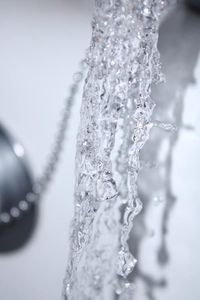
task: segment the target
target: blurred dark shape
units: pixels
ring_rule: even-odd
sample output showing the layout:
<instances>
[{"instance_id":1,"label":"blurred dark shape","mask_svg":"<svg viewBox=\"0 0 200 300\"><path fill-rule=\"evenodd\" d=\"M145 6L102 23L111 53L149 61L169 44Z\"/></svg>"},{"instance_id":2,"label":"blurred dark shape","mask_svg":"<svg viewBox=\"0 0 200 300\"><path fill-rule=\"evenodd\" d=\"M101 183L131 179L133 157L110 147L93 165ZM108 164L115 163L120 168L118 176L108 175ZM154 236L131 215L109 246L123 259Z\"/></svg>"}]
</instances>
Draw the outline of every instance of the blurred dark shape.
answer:
<instances>
[{"instance_id":1,"label":"blurred dark shape","mask_svg":"<svg viewBox=\"0 0 200 300\"><path fill-rule=\"evenodd\" d=\"M187 5L193 9L194 9L200 12L200 0L186 0Z\"/></svg>"},{"instance_id":2,"label":"blurred dark shape","mask_svg":"<svg viewBox=\"0 0 200 300\"><path fill-rule=\"evenodd\" d=\"M25 158L25 154L23 146L15 140L1 124L0 129L0 204L1 212L9 212L12 207L17 207L20 200L23 200L27 193L31 190L33 182L29 167Z\"/></svg>"},{"instance_id":3,"label":"blurred dark shape","mask_svg":"<svg viewBox=\"0 0 200 300\"><path fill-rule=\"evenodd\" d=\"M10 213L12 207L18 207L19 202L25 199L27 193L31 191L33 182L32 176L25 155L24 149L21 144L17 142L5 128L0 124L0 215L3 213ZM0 226L0 252L2 252L14 250L22 246L28 239L32 233L34 228L36 217L36 207L31 206L28 212L21 217L21 219L14 221L10 225L2 224Z\"/></svg>"},{"instance_id":4,"label":"blurred dark shape","mask_svg":"<svg viewBox=\"0 0 200 300\"><path fill-rule=\"evenodd\" d=\"M21 219L17 220L6 226L1 226L0 229L0 253L7 253L13 251L19 250L21 247L25 246L30 239L34 232L36 226L38 213L37 206L33 205L29 211L25 213L23 217Z\"/></svg>"},{"instance_id":5,"label":"blurred dark shape","mask_svg":"<svg viewBox=\"0 0 200 300\"><path fill-rule=\"evenodd\" d=\"M177 125L177 131L173 133L166 133L154 128L151 137L143 151L141 160L153 162L158 162L158 166L155 170L151 169L142 171L139 179L140 197L144 205L142 212L134 221L132 235L129 243L132 253L139 261L132 275L134 281L139 280L143 283L147 299L152 300L156 300L155 291L159 288L167 288L167 278L159 277L159 269L162 270L170 261L170 245L167 244L167 234L170 234L169 229L170 216L177 200L175 193L172 189L172 178L173 152L179 137L179 129L192 130L191 124L183 124L182 119L184 108L185 93L189 85L195 84L194 75L195 67L197 63L200 50L200 16L194 12L183 7L179 7L170 13L164 21L160 28L159 47L163 69L167 82L156 87L153 92L153 98L156 102L156 108L154 116L156 120L165 121ZM146 216L153 197L162 190L165 200L162 205L162 215L160 232L161 234L160 243L156 252L157 264L154 269L158 269L156 278L151 273L145 271L145 266L140 265L140 255L143 240L147 237L149 230L146 223ZM160 166L158 159L163 140L166 140L168 144L167 152L164 160ZM148 248L145 252L148 253Z\"/></svg>"}]
</instances>

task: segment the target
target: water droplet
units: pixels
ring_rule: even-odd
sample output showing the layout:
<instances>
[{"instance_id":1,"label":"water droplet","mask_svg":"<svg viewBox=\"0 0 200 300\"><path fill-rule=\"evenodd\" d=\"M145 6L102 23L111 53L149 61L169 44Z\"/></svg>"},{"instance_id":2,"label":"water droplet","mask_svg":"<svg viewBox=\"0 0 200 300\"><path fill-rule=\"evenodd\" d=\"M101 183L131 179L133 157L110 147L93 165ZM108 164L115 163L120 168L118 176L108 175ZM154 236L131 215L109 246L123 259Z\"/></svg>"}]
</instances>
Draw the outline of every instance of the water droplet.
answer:
<instances>
[{"instance_id":1,"label":"water droplet","mask_svg":"<svg viewBox=\"0 0 200 300\"><path fill-rule=\"evenodd\" d=\"M124 250L122 248L119 252L119 257L118 270L118 274L125 278L132 272L137 262L137 261L128 250Z\"/></svg>"},{"instance_id":2,"label":"water droplet","mask_svg":"<svg viewBox=\"0 0 200 300\"><path fill-rule=\"evenodd\" d=\"M157 121L152 124L154 125L152 126L157 127L164 130L168 132L173 132L177 131L177 128L174 124L168 123Z\"/></svg>"}]
</instances>

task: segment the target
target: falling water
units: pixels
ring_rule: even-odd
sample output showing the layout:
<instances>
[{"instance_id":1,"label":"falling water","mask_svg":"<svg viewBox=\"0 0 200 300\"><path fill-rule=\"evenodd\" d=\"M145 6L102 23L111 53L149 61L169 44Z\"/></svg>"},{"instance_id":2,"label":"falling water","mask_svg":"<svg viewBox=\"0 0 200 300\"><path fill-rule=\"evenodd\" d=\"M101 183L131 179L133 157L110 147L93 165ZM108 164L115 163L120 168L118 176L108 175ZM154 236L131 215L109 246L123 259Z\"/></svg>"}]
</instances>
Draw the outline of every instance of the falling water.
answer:
<instances>
[{"instance_id":1,"label":"falling water","mask_svg":"<svg viewBox=\"0 0 200 300\"><path fill-rule=\"evenodd\" d=\"M92 38L90 47L87 54L88 72L85 82L81 112L81 120L77 140L75 198L75 213L71 228L71 243L69 260L64 287L64 293L67 300L97 300L117 298L121 300L132 299L134 292L134 286L128 279L137 261L130 252L128 242L133 220L140 213L142 204L139 198L137 184L139 171L141 167L140 152L148 139L152 126L158 126L167 130L174 130L173 126L169 124L152 122L151 118L155 105L151 97L151 90L152 84L160 82L163 77L160 71L160 60L157 46L159 22L163 12L168 4L166 0L96 0L94 16L92 24ZM121 143L114 160L113 158L119 135Z\"/></svg>"}]
</instances>

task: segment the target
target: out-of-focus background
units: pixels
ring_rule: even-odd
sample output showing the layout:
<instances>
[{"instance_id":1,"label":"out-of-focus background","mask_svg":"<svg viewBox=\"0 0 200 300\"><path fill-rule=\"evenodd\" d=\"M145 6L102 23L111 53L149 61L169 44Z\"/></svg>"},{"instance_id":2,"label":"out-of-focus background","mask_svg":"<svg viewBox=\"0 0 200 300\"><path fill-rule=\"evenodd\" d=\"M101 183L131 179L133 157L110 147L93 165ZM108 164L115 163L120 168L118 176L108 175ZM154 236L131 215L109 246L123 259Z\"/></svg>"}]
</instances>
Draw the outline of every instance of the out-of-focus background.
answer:
<instances>
[{"instance_id":1,"label":"out-of-focus background","mask_svg":"<svg viewBox=\"0 0 200 300\"><path fill-rule=\"evenodd\" d=\"M167 137L167 147L157 137L148 146L149 152L163 161L163 168L157 172L154 168L152 173L144 172L145 183L141 183L141 193L146 204L142 221L136 225L138 235L133 236L133 247L139 262L136 274L136 299L141 300L200 300L200 287L199 283L200 265L199 255L200 251L199 223L200 199L200 100L200 14L180 6L170 13L161 25L159 46L167 83L155 91L161 116L163 111L169 111L178 125L178 130L172 139ZM10 0L6 1L0 0L0 120L25 146L34 174L40 174L46 160L57 125L57 121L74 72L88 47L91 33L90 24L92 12L91 1L79 0ZM37 299L50 300L60 299L63 279L67 262L68 250L69 225L73 215L74 164L76 135L78 127L81 96L81 90L75 104L67 136L66 145L57 174L39 206L30 231L25 241L14 227L11 232L0 232L0 300L33 300ZM156 148L159 153L150 151ZM149 195L152 201L145 200ZM157 192L154 196L153 186Z\"/></svg>"},{"instance_id":2,"label":"out-of-focus background","mask_svg":"<svg viewBox=\"0 0 200 300\"><path fill-rule=\"evenodd\" d=\"M0 1L0 38L1 42L0 61L0 120L25 146L31 166L35 175L40 175L46 160L51 146L65 98L68 93L68 88L72 81L72 75L78 68L79 61L83 58L90 41L91 29L90 31L91 11L88 1L68 0L28 0L10 1ZM67 263L68 248L69 226L73 213L75 141L78 127L81 95L80 91L68 129L66 145L57 175L48 191L43 198L39 207L34 229L26 242L22 245L20 234L12 233L12 239L18 241L13 246L11 241L7 242L6 232L0 240L0 300L51 299L60 299L63 280Z\"/></svg>"}]
</instances>

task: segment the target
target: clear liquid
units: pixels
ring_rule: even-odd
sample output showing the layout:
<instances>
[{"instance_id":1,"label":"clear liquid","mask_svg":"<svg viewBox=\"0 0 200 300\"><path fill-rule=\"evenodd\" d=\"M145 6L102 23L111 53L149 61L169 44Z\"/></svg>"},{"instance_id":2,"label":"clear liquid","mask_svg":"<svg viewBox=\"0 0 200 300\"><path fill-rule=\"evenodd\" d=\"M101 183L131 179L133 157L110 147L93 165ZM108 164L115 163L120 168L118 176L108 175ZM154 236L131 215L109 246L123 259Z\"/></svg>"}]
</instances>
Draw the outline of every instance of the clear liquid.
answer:
<instances>
[{"instance_id":1,"label":"clear liquid","mask_svg":"<svg viewBox=\"0 0 200 300\"><path fill-rule=\"evenodd\" d=\"M71 250L65 283L65 295L69 300L116 299L125 300L134 298L134 284L128 279L134 270L137 260L130 251L128 243L134 219L142 209L142 203L138 194L138 177L141 167L140 153L148 139L152 128L155 124L152 119L155 104L151 98L151 85L160 82L163 76L160 72L160 61L157 46L159 24L161 13L166 5L165 1L116 0L110 1L98 0L96 4L92 26L93 30L91 43L87 58L89 68L84 88L81 112L81 119L77 141L76 169L75 204L75 215L71 227ZM163 123L155 123L160 127L167 130L175 129L170 125ZM116 137L120 138L120 142Z\"/></svg>"}]
</instances>

